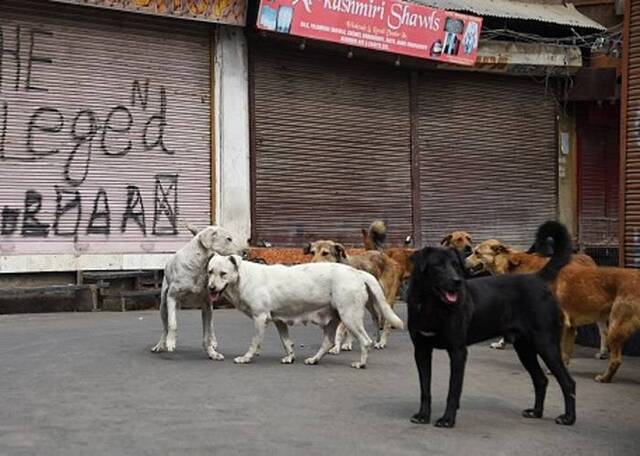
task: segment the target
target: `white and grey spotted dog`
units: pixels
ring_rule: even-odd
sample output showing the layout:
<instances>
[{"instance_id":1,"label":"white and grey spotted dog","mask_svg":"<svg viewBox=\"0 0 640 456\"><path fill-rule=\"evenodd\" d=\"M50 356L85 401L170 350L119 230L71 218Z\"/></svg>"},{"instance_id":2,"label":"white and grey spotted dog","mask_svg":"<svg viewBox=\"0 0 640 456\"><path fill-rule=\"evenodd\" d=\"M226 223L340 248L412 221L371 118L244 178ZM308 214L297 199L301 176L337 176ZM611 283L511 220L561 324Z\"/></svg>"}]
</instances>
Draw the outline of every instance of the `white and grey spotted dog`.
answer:
<instances>
[{"instance_id":1,"label":"white and grey spotted dog","mask_svg":"<svg viewBox=\"0 0 640 456\"><path fill-rule=\"evenodd\" d=\"M219 226L210 226L200 231L190 225L188 229L195 235L190 242L178 251L166 265L161 294L160 312L163 325L163 333L158 343L150 350L154 352L174 351L176 346L177 332L177 302L185 303L189 302L201 307L202 311L203 337L203 348L211 359L218 360L224 359L223 355L217 352L217 341L213 327L212 304L207 298L207 278L206 269L209 258L216 253L225 255L246 253L247 248L236 241L230 232Z\"/></svg>"}]
</instances>

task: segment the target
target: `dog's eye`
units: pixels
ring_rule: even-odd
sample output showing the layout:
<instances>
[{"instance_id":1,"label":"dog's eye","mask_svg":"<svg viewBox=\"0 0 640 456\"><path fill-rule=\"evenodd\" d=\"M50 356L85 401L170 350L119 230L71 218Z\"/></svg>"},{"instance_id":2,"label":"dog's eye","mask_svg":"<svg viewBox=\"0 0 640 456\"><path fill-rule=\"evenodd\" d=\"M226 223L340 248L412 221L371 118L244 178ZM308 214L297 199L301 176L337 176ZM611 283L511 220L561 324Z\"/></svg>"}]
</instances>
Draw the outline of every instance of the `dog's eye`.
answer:
<instances>
[{"instance_id":1,"label":"dog's eye","mask_svg":"<svg viewBox=\"0 0 640 456\"><path fill-rule=\"evenodd\" d=\"M329 253L325 251L323 252L322 253L323 256L327 256L328 254Z\"/></svg>"},{"instance_id":2,"label":"dog's eye","mask_svg":"<svg viewBox=\"0 0 640 456\"><path fill-rule=\"evenodd\" d=\"M232 242L232 238L230 237L228 237L227 240L227 242Z\"/></svg>"}]
</instances>

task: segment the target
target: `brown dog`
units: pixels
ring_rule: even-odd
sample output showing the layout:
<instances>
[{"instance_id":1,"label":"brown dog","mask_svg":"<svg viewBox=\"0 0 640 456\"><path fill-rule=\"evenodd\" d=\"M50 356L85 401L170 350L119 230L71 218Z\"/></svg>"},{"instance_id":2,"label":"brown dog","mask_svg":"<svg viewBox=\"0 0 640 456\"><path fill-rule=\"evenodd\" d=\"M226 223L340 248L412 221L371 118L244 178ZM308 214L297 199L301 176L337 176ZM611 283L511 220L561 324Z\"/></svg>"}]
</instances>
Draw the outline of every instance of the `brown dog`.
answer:
<instances>
[{"instance_id":1,"label":"brown dog","mask_svg":"<svg viewBox=\"0 0 640 456\"><path fill-rule=\"evenodd\" d=\"M451 247L457 250L465 257L469 256L473 250L473 243L472 238L470 234L464 231L455 231L443 238L440 243L443 246L447 247Z\"/></svg>"},{"instance_id":2,"label":"brown dog","mask_svg":"<svg viewBox=\"0 0 640 456\"><path fill-rule=\"evenodd\" d=\"M607 383L610 382L621 364L621 353L624 343L636 330L640 329L640 272L629 269L610 267L594 267L594 261L585 255L575 255L571 263L562 270L553 285L553 289L566 316L563 338L563 355L570 357L572 353L577 326L601 322L609 321L606 342L611 353L608 369L602 374L595 376L596 381ZM467 259L467 266L472 267L481 261L495 273L525 273L540 270L549 259L539 255L510 251L496 246L495 241L487 242L476 247L474 254ZM498 250L498 254L488 252Z\"/></svg>"},{"instance_id":3,"label":"brown dog","mask_svg":"<svg viewBox=\"0 0 640 456\"><path fill-rule=\"evenodd\" d=\"M401 280L403 281L409 278L413 270L413 264L410 258L416 249L397 247L384 248L383 244L386 238L386 233L387 229L383 220L376 220L370 225L368 230L363 228L361 231L365 250L370 251L382 251L389 257L395 261L401 270Z\"/></svg>"},{"instance_id":4,"label":"brown dog","mask_svg":"<svg viewBox=\"0 0 640 456\"><path fill-rule=\"evenodd\" d=\"M372 274L380 283L388 303L393 309L400 284L402 271L396 262L383 253L376 251L367 251L358 255L348 256L344 245L328 240L320 240L304 245L303 253L313 255L311 262L326 262L343 263ZM330 352L337 355L341 349L348 351L352 349L352 337L341 324L337 331L336 344ZM386 347L388 337L391 331L390 325L385 321L383 325L383 330L378 341L374 344L374 348L381 349ZM341 346L341 340L346 335L345 343Z\"/></svg>"}]
</instances>

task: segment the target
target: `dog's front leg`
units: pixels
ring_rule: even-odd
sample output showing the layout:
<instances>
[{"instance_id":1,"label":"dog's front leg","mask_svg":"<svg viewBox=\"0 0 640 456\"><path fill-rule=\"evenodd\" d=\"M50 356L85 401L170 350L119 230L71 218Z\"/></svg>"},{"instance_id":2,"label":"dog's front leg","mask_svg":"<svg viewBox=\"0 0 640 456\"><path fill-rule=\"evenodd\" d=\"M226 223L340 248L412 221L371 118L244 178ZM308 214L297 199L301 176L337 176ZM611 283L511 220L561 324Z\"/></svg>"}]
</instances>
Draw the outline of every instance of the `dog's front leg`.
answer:
<instances>
[{"instance_id":1,"label":"dog's front leg","mask_svg":"<svg viewBox=\"0 0 640 456\"><path fill-rule=\"evenodd\" d=\"M210 358L214 360L223 360L224 356L216 350L217 348L217 342L213 326L213 315L212 317L213 307L208 300L202 304L202 313L203 335L203 348Z\"/></svg>"},{"instance_id":2,"label":"dog's front leg","mask_svg":"<svg viewBox=\"0 0 640 456\"><path fill-rule=\"evenodd\" d=\"M450 359L450 376L449 391L447 399L446 409L444 415L436 421L435 426L440 427L451 428L455 426L456 416L461 395L467 355L467 351L466 347L448 348L448 352Z\"/></svg>"},{"instance_id":3,"label":"dog's front leg","mask_svg":"<svg viewBox=\"0 0 640 456\"><path fill-rule=\"evenodd\" d=\"M281 363L286 364L290 364L294 362L295 358L294 349L293 351L294 343L290 338L287 325L283 321L274 320L274 324L275 324L279 334L283 347L285 351L285 357L281 359Z\"/></svg>"},{"instance_id":4,"label":"dog's front leg","mask_svg":"<svg viewBox=\"0 0 640 456\"><path fill-rule=\"evenodd\" d=\"M429 423L431 414L431 378L432 358L433 346L416 341L414 349L414 357L418 371L420 386L420 408L418 412L411 417L411 422L419 424L425 424Z\"/></svg>"},{"instance_id":5,"label":"dog's front leg","mask_svg":"<svg viewBox=\"0 0 640 456\"><path fill-rule=\"evenodd\" d=\"M238 364L243 364L250 363L253 358L263 342L264 334L267 322L267 314L263 313L253 317L254 322L255 330L256 331L249 348L247 352L242 356L236 357L233 361Z\"/></svg>"}]
</instances>

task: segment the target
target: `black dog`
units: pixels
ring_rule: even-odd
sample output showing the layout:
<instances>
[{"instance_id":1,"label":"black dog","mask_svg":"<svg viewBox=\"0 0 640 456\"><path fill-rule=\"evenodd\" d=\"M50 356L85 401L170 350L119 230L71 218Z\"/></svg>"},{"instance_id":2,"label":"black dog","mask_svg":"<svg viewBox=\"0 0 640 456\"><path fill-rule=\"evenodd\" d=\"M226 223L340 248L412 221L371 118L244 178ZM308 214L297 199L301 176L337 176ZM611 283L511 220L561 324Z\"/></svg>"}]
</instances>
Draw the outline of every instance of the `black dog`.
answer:
<instances>
[{"instance_id":1,"label":"black dog","mask_svg":"<svg viewBox=\"0 0 640 456\"><path fill-rule=\"evenodd\" d=\"M439 427L454 427L462 388L468 345L502 335L513 344L520 360L531 376L535 390L535 408L523 410L523 416L530 418L542 418L544 402L548 381L537 360L538 355L542 358L561 386L565 403L565 413L555 419L558 424L572 424L576 421L575 402L575 384L562 361L560 349L561 320L559 307L549 287L562 267L570 261L572 249L568 232L562 224L548 221L538 229L536 244L542 244L549 236L554 239L555 252L545 267L536 274L514 275L481 278L465 281L462 260L457 251L451 248L427 247L413 254L414 269L408 295L408 327L415 350L415 360L418 370L421 390L420 411L410 419L416 423L429 423L431 411L431 369L433 348L444 349L449 353L451 373L445 414L434 424Z\"/></svg>"}]
</instances>

